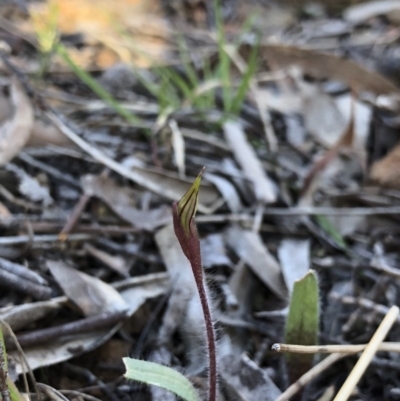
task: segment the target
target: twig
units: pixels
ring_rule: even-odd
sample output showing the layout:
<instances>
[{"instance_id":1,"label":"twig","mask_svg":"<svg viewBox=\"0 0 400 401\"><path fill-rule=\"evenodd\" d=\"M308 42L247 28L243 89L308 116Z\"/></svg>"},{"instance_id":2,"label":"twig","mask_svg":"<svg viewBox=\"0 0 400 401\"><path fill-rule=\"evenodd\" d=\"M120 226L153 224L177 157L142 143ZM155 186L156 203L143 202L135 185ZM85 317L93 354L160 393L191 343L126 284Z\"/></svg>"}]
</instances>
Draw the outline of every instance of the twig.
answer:
<instances>
[{"instance_id":1,"label":"twig","mask_svg":"<svg viewBox=\"0 0 400 401\"><path fill-rule=\"evenodd\" d=\"M313 354L318 353L324 354L335 353L340 353L351 354L361 352L369 345L367 344L330 345L314 346L308 346L277 343L272 345L272 350L277 352L304 353L309 353ZM394 352L400 353L400 342L384 342L379 345L377 351Z\"/></svg>"},{"instance_id":2,"label":"twig","mask_svg":"<svg viewBox=\"0 0 400 401\"><path fill-rule=\"evenodd\" d=\"M331 299L339 300L343 303L349 305L357 305L361 307L372 311L380 315L386 315L390 309L384 305L378 304L368 299L364 298L357 298L349 296L343 296L337 293L333 292L330 296ZM399 324L400 323L400 319L398 319Z\"/></svg>"},{"instance_id":3,"label":"twig","mask_svg":"<svg viewBox=\"0 0 400 401\"><path fill-rule=\"evenodd\" d=\"M303 215L316 215L339 216L358 216L381 215L386 215L400 214L400 206L384 206L382 207L363 207L345 208L323 207L304 207L282 208L270 208L266 207L264 211L264 215L292 216Z\"/></svg>"},{"instance_id":4,"label":"twig","mask_svg":"<svg viewBox=\"0 0 400 401\"><path fill-rule=\"evenodd\" d=\"M47 282L37 274L21 265L16 264L0 257L0 280L1 282L18 291L24 293L31 295L34 299L44 300L49 299L51 295L51 288L47 287Z\"/></svg>"},{"instance_id":5,"label":"twig","mask_svg":"<svg viewBox=\"0 0 400 401\"><path fill-rule=\"evenodd\" d=\"M396 306L392 306L381 323L367 346L345 382L333 401L346 401L355 387L377 351L379 346L382 342L399 316L400 309Z\"/></svg>"},{"instance_id":6,"label":"twig","mask_svg":"<svg viewBox=\"0 0 400 401\"><path fill-rule=\"evenodd\" d=\"M400 214L400 206L387 206L383 207L363 207L345 208L323 207L303 207L281 208L264 207L263 215L270 216L297 216L308 215L345 216L360 216L383 215L395 215ZM216 214L218 215L206 216L200 216L196 218L196 222L200 223L211 222L225 222L234 221L239 222L241 221L248 222L253 220L251 216L247 214Z\"/></svg>"},{"instance_id":7,"label":"twig","mask_svg":"<svg viewBox=\"0 0 400 401\"><path fill-rule=\"evenodd\" d=\"M67 222L59 234L59 238L61 241L65 241L68 237L76 225L81 215L85 209L91 197L88 193L83 193L74 209L70 215L67 221Z\"/></svg>"},{"instance_id":8,"label":"twig","mask_svg":"<svg viewBox=\"0 0 400 401\"><path fill-rule=\"evenodd\" d=\"M275 401L284 401L288 400L299 391L307 384L339 360L348 355L346 354L332 354L320 362L311 369L285 390Z\"/></svg>"},{"instance_id":9,"label":"twig","mask_svg":"<svg viewBox=\"0 0 400 401\"><path fill-rule=\"evenodd\" d=\"M9 272L22 278L33 282L37 284L44 285L48 285L47 281L43 278L37 273L22 265L14 263L6 259L0 257L0 269L2 269Z\"/></svg>"},{"instance_id":10,"label":"twig","mask_svg":"<svg viewBox=\"0 0 400 401\"><path fill-rule=\"evenodd\" d=\"M20 236L0 237L0 245L4 246L7 245L13 245L24 244L30 242L34 243L59 242L59 235L35 235L33 238L28 235L22 235ZM71 234L68 238L69 241L85 241L93 238L93 236L88 234Z\"/></svg>"},{"instance_id":11,"label":"twig","mask_svg":"<svg viewBox=\"0 0 400 401\"><path fill-rule=\"evenodd\" d=\"M47 343L68 335L79 334L95 331L106 328L119 322L125 319L130 315L126 311L122 312L110 313L105 313L82 319L69 323L49 328L32 331L16 336L21 347L25 347Z\"/></svg>"}]
</instances>

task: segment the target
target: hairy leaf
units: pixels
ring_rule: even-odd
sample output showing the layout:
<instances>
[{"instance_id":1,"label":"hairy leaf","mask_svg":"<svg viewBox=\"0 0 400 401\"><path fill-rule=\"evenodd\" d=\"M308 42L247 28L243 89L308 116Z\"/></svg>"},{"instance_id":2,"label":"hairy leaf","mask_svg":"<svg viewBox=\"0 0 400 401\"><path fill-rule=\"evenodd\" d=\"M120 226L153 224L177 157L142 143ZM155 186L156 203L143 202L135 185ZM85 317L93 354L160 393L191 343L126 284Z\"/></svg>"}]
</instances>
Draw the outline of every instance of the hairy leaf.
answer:
<instances>
[{"instance_id":1,"label":"hairy leaf","mask_svg":"<svg viewBox=\"0 0 400 401\"><path fill-rule=\"evenodd\" d=\"M187 401L200 401L196 390L188 379L177 371L165 366L156 363L129 358L122 358L126 368L125 378L145 383L162 387L172 392Z\"/></svg>"},{"instance_id":2,"label":"hairy leaf","mask_svg":"<svg viewBox=\"0 0 400 401\"><path fill-rule=\"evenodd\" d=\"M289 344L304 345L316 345L318 341L319 323L319 305L318 282L316 273L311 269L303 278L295 282L293 289L285 331L285 342ZM313 360L313 354L297 354L285 353L289 377L292 382L296 380L311 368Z\"/></svg>"}]
</instances>

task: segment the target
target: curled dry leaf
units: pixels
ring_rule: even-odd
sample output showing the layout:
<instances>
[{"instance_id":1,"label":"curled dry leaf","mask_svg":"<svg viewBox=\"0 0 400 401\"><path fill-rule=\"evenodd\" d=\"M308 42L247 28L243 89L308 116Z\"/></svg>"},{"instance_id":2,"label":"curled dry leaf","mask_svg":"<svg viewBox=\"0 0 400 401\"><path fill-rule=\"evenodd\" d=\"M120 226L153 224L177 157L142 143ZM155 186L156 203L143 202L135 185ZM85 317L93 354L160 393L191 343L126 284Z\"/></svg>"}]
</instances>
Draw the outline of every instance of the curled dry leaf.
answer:
<instances>
[{"instance_id":1,"label":"curled dry leaf","mask_svg":"<svg viewBox=\"0 0 400 401\"><path fill-rule=\"evenodd\" d=\"M34 119L34 111L30 100L19 82L14 76L11 82L11 97L14 110L14 114L12 118L4 123L0 128L0 165L4 165L14 158L29 140Z\"/></svg>"}]
</instances>

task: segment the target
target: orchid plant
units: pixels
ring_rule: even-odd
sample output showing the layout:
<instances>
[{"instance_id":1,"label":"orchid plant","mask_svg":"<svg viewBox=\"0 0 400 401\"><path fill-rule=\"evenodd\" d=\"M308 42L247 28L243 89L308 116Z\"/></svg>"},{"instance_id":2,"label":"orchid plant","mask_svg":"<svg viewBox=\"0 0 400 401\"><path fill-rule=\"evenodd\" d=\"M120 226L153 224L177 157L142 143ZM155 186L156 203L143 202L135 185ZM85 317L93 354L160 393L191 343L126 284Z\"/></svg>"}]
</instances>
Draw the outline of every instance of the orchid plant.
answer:
<instances>
[{"instance_id":1,"label":"orchid plant","mask_svg":"<svg viewBox=\"0 0 400 401\"><path fill-rule=\"evenodd\" d=\"M194 218L196 213L198 201L198 197L202 174L205 168L203 168L190 188L181 199L180 201L173 204L173 221L175 234L179 242L183 252L188 259L191 265L194 278L199 296L204 318L206 330L209 367L208 378L209 382L208 393L208 401L215 401L217 390L217 370L215 334L210 305L207 294L202 265L200 241Z\"/></svg>"},{"instance_id":2,"label":"orchid plant","mask_svg":"<svg viewBox=\"0 0 400 401\"><path fill-rule=\"evenodd\" d=\"M203 168L189 189L181 199L173 204L173 222L175 234L184 254L188 259L191 265L204 317L206 332L206 339L209 365L208 378L209 383L208 390L208 401L216 401L217 391L217 372L216 345L214 328L209 300L208 299L201 258L200 240L194 219L196 213L198 201L198 197L202 174L205 168ZM127 371L124 377L146 383L159 386L171 391L178 395L186 401L199 401L198 393L190 382L182 375L178 372L168 367L154 363L130 358L123 358Z\"/></svg>"}]
</instances>

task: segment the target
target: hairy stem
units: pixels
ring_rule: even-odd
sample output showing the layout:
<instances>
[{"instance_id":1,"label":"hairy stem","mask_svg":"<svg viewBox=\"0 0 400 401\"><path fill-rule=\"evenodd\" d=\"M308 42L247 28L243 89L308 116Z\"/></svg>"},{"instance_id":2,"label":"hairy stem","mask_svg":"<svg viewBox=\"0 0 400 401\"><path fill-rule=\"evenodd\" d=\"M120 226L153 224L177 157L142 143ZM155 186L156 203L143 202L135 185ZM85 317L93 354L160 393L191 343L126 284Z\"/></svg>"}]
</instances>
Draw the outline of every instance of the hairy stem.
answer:
<instances>
[{"instance_id":1,"label":"hairy stem","mask_svg":"<svg viewBox=\"0 0 400 401\"><path fill-rule=\"evenodd\" d=\"M204 318L205 322L207 342L209 365L208 380L209 378L209 388L208 401L216 401L217 381L217 372L216 349L216 344L214 327L212 319L211 311L207 297L205 286L205 281L202 273L196 275L195 270L192 265L192 267L196 284L199 295L200 300Z\"/></svg>"},{"instance_id":2,"label":"hairy stem","mask_svg":"<svg viewBox=\"0 0 400 401\"><path fill-rule=\"evenodd\" d=\"M210 305L207 295L202 263L201 258L201 253L200 242L196 227L193 219L194 211L191 214L188 224L188 230L186 233L181 222L182 217L178 210L178 206L176 202L173 205L173 218L175 234L185 255L188 259L191 265L194 278L199 296L204 318L206 330L206 340L207 346L209 367L208 378L209 382L208 391L208 401L215 401L217 390L217 367L215 334Z\"/></svg>"}]
</instances>

